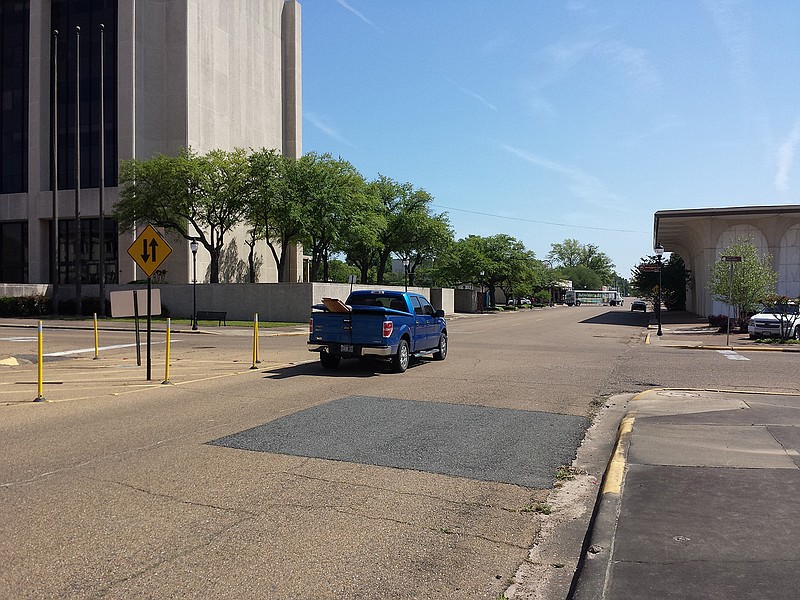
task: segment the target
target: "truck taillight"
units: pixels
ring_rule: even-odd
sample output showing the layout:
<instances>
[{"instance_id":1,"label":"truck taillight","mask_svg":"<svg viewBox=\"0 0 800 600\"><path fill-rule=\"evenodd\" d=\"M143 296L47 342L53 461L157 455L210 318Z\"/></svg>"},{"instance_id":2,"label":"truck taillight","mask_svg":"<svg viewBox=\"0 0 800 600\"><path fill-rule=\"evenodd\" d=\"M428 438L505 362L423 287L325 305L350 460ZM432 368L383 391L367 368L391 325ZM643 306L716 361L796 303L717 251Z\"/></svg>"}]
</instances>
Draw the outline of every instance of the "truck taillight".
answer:
<instances>
[{"instance_id":1,"label":"truck taillight","mask_svg":"<svg viewBox=\"0 0 800 600\"><path fill-rule=\"evenodd\" d=\"M391 337L393 330L393 322L391 321L384 321L383 324L383 337L386 338Z\"/></svg>"},{"instance_id":2,"label":"truck taillight","mask_svg":"<svg viewBox=\"0 0 800 600\"><path fill-rule=\"evenodd\" d=\"M312 334L313 332L313 318L310 318L309 323L309 334Z\"/></svg>"}]
</instances>

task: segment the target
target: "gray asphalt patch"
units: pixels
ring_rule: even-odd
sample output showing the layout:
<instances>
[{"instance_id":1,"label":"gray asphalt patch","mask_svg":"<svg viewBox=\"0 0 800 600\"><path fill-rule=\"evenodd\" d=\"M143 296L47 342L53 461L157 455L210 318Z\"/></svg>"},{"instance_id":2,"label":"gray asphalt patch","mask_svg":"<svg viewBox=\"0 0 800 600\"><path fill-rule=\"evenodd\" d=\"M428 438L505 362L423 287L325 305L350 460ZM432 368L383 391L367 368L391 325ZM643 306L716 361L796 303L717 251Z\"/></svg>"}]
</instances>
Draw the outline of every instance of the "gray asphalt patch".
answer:
<instances>
[{"instance_id":1,"label":"gray asphalt patch","mask_svg":"<svg viewBox=\"0 0 800 600\"><path fill-rule=\"evenodd\" d=\"M277 453L415 470L488 481L494 481L541 489L552 487L558 467L571 464L589 423L588 419L578 416L467 405L354 396L347 397L280 418L263 425L212 441L213 445L255 451Z\"/></svg>"}]
</instances>

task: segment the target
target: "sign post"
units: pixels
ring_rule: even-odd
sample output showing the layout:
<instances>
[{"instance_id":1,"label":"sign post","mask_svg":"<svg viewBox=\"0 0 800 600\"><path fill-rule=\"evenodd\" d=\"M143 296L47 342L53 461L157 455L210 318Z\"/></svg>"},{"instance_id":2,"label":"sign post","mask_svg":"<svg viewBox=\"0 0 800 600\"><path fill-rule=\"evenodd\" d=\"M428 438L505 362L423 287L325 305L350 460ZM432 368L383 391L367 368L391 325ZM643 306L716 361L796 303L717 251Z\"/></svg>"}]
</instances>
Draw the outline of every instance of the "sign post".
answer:
<instances>
[{"instance_id":1,"label":"sign post","mask_svg":"<svg viewBox=\"0 0 800 600\"><path fill-rule=\"evenodd\" d=\"M734 269L734 264L742 261L742 256L722 256L721 258L724 262L728 262L730 267L728 307L726 335L726 346L729 346L730 328L732 297L732 293Z\"/></svg>"},{"instance_id":2,"label":"sign post","mask_svg":"<svg viewBox=\"0 0 800 600\"><path fill-rule=\"evenodd\" d=\"M172 249L163 237L149 223L146 228L136 237L127 252L147 276L147 381L151 380L151 313L152 307L151 303L152 275L171 253Z\"/></svg>"}]
</instances>

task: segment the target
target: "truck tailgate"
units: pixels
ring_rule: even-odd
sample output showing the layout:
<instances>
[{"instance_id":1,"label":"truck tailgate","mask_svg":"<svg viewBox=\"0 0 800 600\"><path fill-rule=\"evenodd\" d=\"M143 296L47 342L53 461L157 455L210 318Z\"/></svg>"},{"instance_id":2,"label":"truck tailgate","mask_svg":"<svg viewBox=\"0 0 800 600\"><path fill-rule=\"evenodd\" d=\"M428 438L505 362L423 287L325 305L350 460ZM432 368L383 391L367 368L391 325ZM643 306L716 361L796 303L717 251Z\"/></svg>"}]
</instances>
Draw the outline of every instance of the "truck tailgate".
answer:
<instances>
[{"instance_id":1,"label":"truck tailgate","mask_svg":"<svg viewBox=\"0 0 800 600\"><path fill-rule=\"evenodd\" d=\"M383 344L383 314L374 312L353 312L344 314L338 313L314 313L313 330L310 337L311 342L347 344ZM353 339L353 331L357 333Z\"/></svg>"}]
</instances>

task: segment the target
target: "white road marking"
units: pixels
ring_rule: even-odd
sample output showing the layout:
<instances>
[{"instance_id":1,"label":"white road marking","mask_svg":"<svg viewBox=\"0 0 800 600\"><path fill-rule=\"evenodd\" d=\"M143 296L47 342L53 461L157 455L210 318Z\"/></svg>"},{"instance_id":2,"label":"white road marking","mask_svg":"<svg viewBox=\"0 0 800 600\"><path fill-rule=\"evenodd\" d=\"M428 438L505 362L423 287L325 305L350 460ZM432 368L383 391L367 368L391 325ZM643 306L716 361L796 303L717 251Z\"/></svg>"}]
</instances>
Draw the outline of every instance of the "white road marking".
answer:
<instances>
[{"instance_id":1,"label":"white road marking","mask_svg":"<svg viewBox=\"0 0 800 600\"><path fill-rule=\"evenodd\" d=\"M31 337L16 337L0 338L0 341L13 342L24 342L35 341L38 339L35 335Z\"/></svg>"},{"instance_id":2,"label":"white road marking","mask_svg":"<svg viewBox=\"0 0 800 600\"><path fill-rule=\"evenodd\" d=\"M92 346L91 348L79 349L49 353L44 353L43 356L54 357L85 353L92 353L96 350ZM116 349L135 347L136 343L130 343L128 344L123 344L99 347L97 351ZM165 344L165 341L151 341L151 345L158 345ZM171 343L179 342L181 340L171 340ZM143 342L142 346L147 346Z\"/></svg>"},{"instance_id":3,"label":"white road marking","mask_svg":"<svg viewBox=\"0 0 800 600\"><path fill-rule=\"evenodd\" d=\"M731 360L741 360L746 361L751 360L731 350L718 350L716 351L723 355L728 359Z\"/></svg>"}]
</instances>

